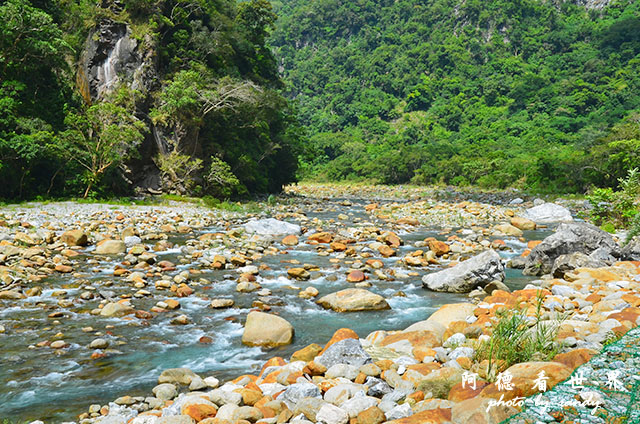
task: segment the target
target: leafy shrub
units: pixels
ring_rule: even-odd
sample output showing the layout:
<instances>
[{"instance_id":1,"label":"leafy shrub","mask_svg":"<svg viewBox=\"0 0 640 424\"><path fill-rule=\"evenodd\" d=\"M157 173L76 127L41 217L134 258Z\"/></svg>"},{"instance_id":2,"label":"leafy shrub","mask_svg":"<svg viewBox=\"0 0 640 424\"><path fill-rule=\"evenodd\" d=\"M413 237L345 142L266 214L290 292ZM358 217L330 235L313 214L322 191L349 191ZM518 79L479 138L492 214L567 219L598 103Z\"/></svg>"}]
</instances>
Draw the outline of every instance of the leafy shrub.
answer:
<instances>
[{"instance_id":1,"label":"leafy shrub","mask_svg":"<svg viewBox=\"0 0 640 424\"><path fill-rule=\"evenodd\" d=\"M560 323L564 319L561 316L554 320L542 320L542 307L544 299L542 292L538 292L536 315L533 320L528 319L525 310L515 309L508 309L497 312L497 321L493 327L493 331L488 341L479 343L476 347L475 361L489 360L487 375L489 379L495 379L496 365L498 364L498 372L515 364L532 360L549 361L558 353L560 346L556 339Z\"/></svg>"},{"instance_id":2,"label":"leafy shrub","mask_svg":"<svg viewBox=\"0 0 640 424\"><path fill-rule=\"evenodd\" d=\"M640 194L640 172L637 167L629 170L626 177L618 179L619 185L619 190L615 191L610 188L595 188L586 198L593 205L588 217L594 224L602 226L606 231L613 231L617 227L626 227L630 225L638 213L637 201Z\"/></svg>"}]
</instances>

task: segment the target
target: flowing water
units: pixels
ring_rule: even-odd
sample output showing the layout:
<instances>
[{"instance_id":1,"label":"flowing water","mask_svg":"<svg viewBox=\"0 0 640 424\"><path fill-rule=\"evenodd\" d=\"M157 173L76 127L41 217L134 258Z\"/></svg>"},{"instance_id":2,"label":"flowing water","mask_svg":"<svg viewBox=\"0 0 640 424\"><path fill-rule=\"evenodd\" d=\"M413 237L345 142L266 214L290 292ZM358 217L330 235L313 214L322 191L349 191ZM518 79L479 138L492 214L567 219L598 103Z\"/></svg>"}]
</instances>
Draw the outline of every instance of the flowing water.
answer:
<instances>
[{"instance_id":1,"label":"flowing water","mask_svg":"<svg viewBox=\"0 0 640 424\"><path fill-rule=\"evenodd\" d=\"M60 298L77 299L79 294L92 287L115 300L122 294L137 291L121 279L111 278L115 262L91 263L86 267L98 269L89 280L79 281L69 276L47 280L48 286L41 295L21 300L18 307L0 308L0 323L10 330L0 338L0 418L9 418L15 421L40 418L48 422L71 421L93 403L104 404L122 395L146 395L155 384L161 370L185 366L204 376L213 375L222 380L246 373L256 372L265 360L273 356L287 357L295 351L311 343L324 344L338 328L350 327L362 337L377 329L402 329L417 321L425 319L442 304L469 300L465 295L433 292L422 289L421 275L394 281L372 281L372 290L388 299L392 310L342 314L322 309L311 300L302 299L289 286L316 287L321 296L351 286L342 278L326 278L332 274L343 275L349 264L333 264L328 256L319 256L313 246L302 243L288 251L287 255L266 256L259 262L269 265L270 271L261 271L258 282L273 293L267 301L274 311L292 323L295 329L294 344L277 349L250 348L241 344L242 323L257 297L256 293L240 294L235 291L237 274L232 270L203 270L202 276L213 283L195 290L208 296L235 298L236 307L224 310L211 310L208 300L196 295L180 299L181 310L161 314L149 321L133 319L96 317L87 313L100 304L98 300L71 305L63 309L64 317L48 318L49 309L60 311L57 305ZM337 219L339 213L349 215L344 225L357 225L371 218L363 210L364 201L352 201L352 206L340 206L338 200L316 203L307 212L308 218ZM385 267L408 271L396 261L414 248L412 242L437 235L440 229L435 225L431 227L417 227L410 232L398 234L405 242L395 258L384 259ZM292 282L286 276L284 259L317 265L321 269L307 282ZM26 347L51 338L60 331L71 346L65 354L55 355L51 349ZM110 341L110 349L117 350L106 358L93 360L86 346L98 336ZM521 271L508 269L506 283L513 289L523 288L532 278L522 276ZM527 247L525 243L510 237L505 239L511 250L500 252L505 258L519 254ZM136 309L148 310L163 297L135 299ZM161 253L160 259L179 263L180 248ZM182 326L170 325L171 319L180 314L188 315L192 323ZM541 239L549 233L545 231L526 232L526 239ZM211 337L214 341L207 345L198 341L203 336ZM185 236L175 236L176 245L184 244ZM193 265L180 265L176 273ZM93 327L95 331L83 332L84 327ZM207 228L204 232L215 232L219 228ZM429 271L440 269L434 265Z\"/></svg>"}]
</instances>

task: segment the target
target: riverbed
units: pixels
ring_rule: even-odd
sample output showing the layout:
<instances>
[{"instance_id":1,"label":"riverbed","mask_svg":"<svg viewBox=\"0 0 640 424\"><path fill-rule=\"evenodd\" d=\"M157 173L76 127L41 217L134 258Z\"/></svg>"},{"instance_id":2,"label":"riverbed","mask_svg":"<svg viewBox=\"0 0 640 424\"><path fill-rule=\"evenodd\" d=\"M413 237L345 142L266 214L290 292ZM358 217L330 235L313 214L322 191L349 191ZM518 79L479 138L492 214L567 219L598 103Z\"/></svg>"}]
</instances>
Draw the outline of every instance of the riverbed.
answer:
<instances>
[{"instance_id":1,"label":"riverbed","mask_svg":"<svg viewBox=\"0 0 640 424\"><path fill-rule=\"evenodd\" d=\"M393 203L397 212L418 201L429 202L429 210L446 204L429 198L391 199L373 195L329 198L312 193L281 196L274 205L262 204L262 211L247 213L216 211L182 204L167 207L52 204L10 208L0 211L8 223L6 234L14 234L22 223L30 223L25 232L34 231L48 222L61 222L53 231L57 237L68 226L84 226L90 221L102 221L94 231L118 234L123 227L143 227L159 216L180 217L188 230L162 232L169 248L157 250L156 231L141 231L141 243L160 260L175 264L174 270L145 269L146 296L126 278L113 276L118 266L136 270L124 263L125 256L94 255L92 245L75 250L79 255L68 258L73 267L73 273L52 273L47 278L26 285L42 287L41 293L18 300L0 300L0 323L6 330L0 337L0 417L18 421L42 419L46 422L72 421L92 403L101 403L119 396L149 393L162 369L186 366L201 375L211 375L223 380L245 373L256 372L265 360L276 355L286 357L310 343L325 343L338 328L349 327L364 338L370 331L401 329L426 318L441 305L468 300L465 294L431 292L422 286L421 276L448 266L449 260L423 267L408 267L401 258L419 249L420 242L429 237L443 240L453 235L472 244L499 239L505 242L499 252L505 261L524 252L529 240L540 240L552 231L548 228L525 232L521 237L490 234L490 226L509 218L501 213L518 207L508 205L508 195L502 205L471 202L472 207L485 208L490 217L470 231L468 226L456 226L460 218L447 219L449 212L443 206L442 219L422 218L417 225L397 224L397 219L383 209ZM352 256L304 242L304 234L297 246L285 246L279 240L255 242L238 233L234 243L234 229L251 219L270 216L305 227L307 235L319 229L350 238L357 254ZM354 286L344 278L351 269L366 269L363 263L368 256L381 260L388 278L382 281L367 270L369 290L386 298L391 310L343 313L325 310L314 302L321 296ZM242 345L243 321L251 309L263 307L287 320L296 328L293 344L272 350ZM236 291L239 274L234 267L219 270L203 265L199 253L213 247L200 244L203 234L230 234L215 251L258 253L250 263L262 266L256 280L262 289L247 294ZM153 286L158 279L172 279L186 271L190 273L186 283L195 293L179 298L180 309L154 314L152 318L104 317L90 313L104 303L130 296L136 310L147 311L176 294ZM368 247L373 240L358 236L358 228L377 228L381 232L392 231L404 241L393 257L382 257ZM512 289L522 288L533 279L516 270L507 268L505 283ZM306 282L289 279L285 269L308 264L312 276ZM234 299L235 307L217 310L209 306L213 298ZM98 351L87 348L97 337L108 341L109 348ZM299 297L300 289L315 287L320 294L311 300ZM68 345L61 349L51 349L46 342L63 339ZM454 212L461 201L467 200L461 194L447 203ZM186 326L171 323L179 314L189 317ZM365 208L375 202L379 204L374 210ZM60 256L53 248L50 257Z\"/></svg>"}]
</instances>

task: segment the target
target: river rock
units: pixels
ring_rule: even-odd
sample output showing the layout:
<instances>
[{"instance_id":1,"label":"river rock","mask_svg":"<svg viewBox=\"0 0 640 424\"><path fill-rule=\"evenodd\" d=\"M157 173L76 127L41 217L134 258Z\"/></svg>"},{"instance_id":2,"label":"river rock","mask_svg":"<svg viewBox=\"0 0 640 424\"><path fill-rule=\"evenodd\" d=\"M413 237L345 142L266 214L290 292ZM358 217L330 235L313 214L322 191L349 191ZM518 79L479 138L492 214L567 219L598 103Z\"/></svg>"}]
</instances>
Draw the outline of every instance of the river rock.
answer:
<instances>
[{"instance_id":1,"label":"river rock","mask_svg":"<svg viewBox=\"0 0 640 424\"><path fill-rule=\"evenodd\" d=\"M174 384L168 383L164 383L158 385L154 387L152 391L156 398L162 401L170 400L176 397L178 393L177 388Z\"/></svg>"},{"instance_id":2,"label":"river rock","mask_svg":"<svg viewBox=\"0 0 640 424\"><path fill-rule=\"evenodd\" d=\"M349 420L349 415L342 409L334 405L330 404L324 404L320 409L316 415L316 420L319 422L329 424L346 424Z\"/></svg>"},{"instance_id":3,"label":"river rock","mask_svg":"<svg viewBox=\"0 0 640 424\"><path fill-rule=\"evenodd\" d=\"M598 268L607 266L607 263L593 258L592 257L581 252L573 252L575 253L565 254L560 256L555 259L552 266L551 273L555 278L563 278L567 272L580 268Z\"/></svg>"},{"instance_id":4,"label":"river rock","mask_svg":"<svg viewBox=\"0 0 640 424\"><path fill-rule=\"evenodd\" d=\"M545 239L539 244L532 249L530 254L525 258L525 267L523 271L524 275L538 275L547 274L552 271L554 262L559 256L576 252L580 252L589 255L598 249L599 255L608 254L612 257L620 257L620 250L618 244L614 241L610 234L593 225L585 223L569 223L558 226L555 233Z\"/></svg>"},{"instance_id":5,"label":"river rock","mask_svg":"<svg viewBox=\"0 0 640 424\"><path fill-rule=\"evenodd\" d=\"M475 397L470 399L465 400L454 405L451 412L452 414L451 421L455 423L490 424L499 424L519 411L514 408L506 405L495 405L491 406L491 399L480 397Z\"/></svg>"},{"instance_id":6,"label":"river rock","mask_svg":"<svg viewBox=\"0 0 640 424\"><path fill-rule=\"evenodd\" d=\"M416 323L403 330L403 332L431 331L437 335L441 341L445 331L453 321L465 321L467 317L472 316L476 307L473 303L456 303L454 304L447 304L442 306L427 319Z\"/></svg>"},{"instance_id":7,"label":"river rock","mask_svg":"<svg viewBox=\"0 0 640 424\"><path fill-rule=\"evenodd\" d=\"M547 378L546 383L547 389L551 389L558 383L568 378L571 374L573 370L562 363L556 362L539 362L534 361L516 364L508 368L505 372L511 374L514 390L508 391L501 390L496 383L492 383L485 387L480 394L481 397L486 397L498 399L504 394L505 401L519 396L526 397L538 393L535 382L543 372Z\"/></svg>"},{"instance_id":8,"label":"river rock","mask_svg":"<svg viewBox=\"0 0 640 424\"><path fill-rule=\"evenodd\" d=\"M523 231L535 230L536 228L536 223L533 221L529 219L523 217L519 217L517 216L512 218L511 218L510 222L512 226L513 226Z\"/></svg>"},{"instance_id":9,"label":"river rock","mask_svg":"<svg viewBox=\"0 0 640 424\"><path fill-rule=\"evenodd\" d=\"M267 218L269 219L254 220L247 222L244 226L245 231L248 233L252 233L260 235L269 236L287 235L292 234L297 235L301 233L301 227L297 225L278 220L271 218Z\"/></svg>"},{"instance_id":10,"label":"river rock","mask_svg":"<svg viewBox=\"0 0 640 424\"><path fill-rule=\"evenodd\" d=\"M0 300L17 300L25 298L23 294L16 290L6 290L4 291L0 291Z\"/></svg>"},{"instance_id":11,"label":"river rock","mask_svg":"<svg viewBox=\"0 0 640 424\"><path fill-rule=\"evenodd\" d=\"M512 236L519 237L523 235L523 231L515 226L514 226L510 224L501 224L496 226L495 225L494 230L502 234Z\"/></svg>"},{"instance_id":12,"label":"river rock","mask_svg":"<svg viewBox=\"0 0 640 424\"><path fill-rule=\"evenodd\" d=\"M463 370L458 368L448 367L443 367L433 371L420 380L417 388L425 393L431 392L434 398L446 399L452 387L461 382L462 380Z\"/></svg>"},{"instance_id":13,"label":"river rock","mask_svg":"<svg viewBox=\"0 0 640 424\"><path fill-rule=\"evenodd\" d=\"M326 402L320 398L312 397L307 397L298 401L294 410L293 413L296 417L302 414L308 419L316 423L316 414L320 409Z\"/></svg>"},{"instance_id":14,"label":"river rock","mask_svg":"<svg viewBox=\"0 0 640 424\"><path fill-rule=\"evenodd\" d=\"M290 410L294 410L296 405L301 399L310 397L315 398L321 398L321 393L319 388L315 385L311 383L295 383L287 387L277 399L285 403Z\"/></svg>"},{"instance_id":15,"label":"river rock","mask_svg":"<svg viewBox=\"0 0 640 424\"><path fill-rule=\"evenodd\" d=\"M188 385L190 384L193 378L197 376L193 371L187 368L174 368L170 369L164 370L158 378L158 383L161 384L166 383Z\"/></svg>"},{"instance_id":16,"label":"river rock","mask_svg":"<svg viewBox=\"0 0 640 424\"><path fill-rule=\"evenodd\" d=\"M106 304L100 311L100 316L111 317L120 317L134 312L134 308L126 303L115 302L111 302Z\"/></svg>"},{"instance_id":17,"label":"river rock","mask_svg":"<svg viewBox=\"0 0 640 424\"><path fill-rule=\"evenodd\" d=\"M187 415L176 415L172 416L163 416L156 419L155 424L194 424L197 422L193 418Z\"/></svg>"},{"instance_id":18,"label":"river rock","mask_svg":"<svg viewBox=\"0 0 640 424\"><path fill-rule=\"evenodd\" d=\"M290 344L293 338L294 332L293 326L286 320L278 316L261 312L251 312L247 317L244 332L242 338L243 343L250 346L261 346L272 347Z\"/></svg>"},{"instance_id":19,"label":"river rock","mask_svg":"<svg viewBox=\"0 0 640 424\"><path fill-rule=\"evenodd\" d=\"M338 312L344 312L391 309L389 305L383 297L364 289L355 288L351 288L332 293L319 299L317 303L327 309L332 309Z\"/></svg>"},{"instance_id":20,"label":"river rock","mask_svg":"<svg viewBox=\"0 0 640 424\"><path fill-rule=\"evenodd\" d=\"M623 245L621 252L622 259L632 261L640 261L640 236L636 236Z\"/></svg>"},{"instance_id":21,"label":"river rock","mask_svg":"<svg viewBox=\"0 0 640 424\"><path fill-rule=\"evenodd\" d=\"M83 246L87 245L88 241L87 235L81 230L78 229L74 230L67 231L61 235L60 240L69 246Z\"/></svg>"},{"instance_id":22,"label":"river rock","mask_svg":"<svg viewBox=\"0 0 640 424\"><path fill-rule=\"evenodd\" d=\"M337 342L328 347L324 353L314 359L314 362L327 368L327 369L337 364L346 364L360 367L367 363L372 362L370 355L364 351L358 339L353 339L349 338Z\"/></svg>"},{"instance_id":23,"label":"river rock","mask_svg":"<svg viewBox=\"0 0 640 424\"><path fill-rule=\"evenodd\" d=\"M214 309L220 309L232 307L234 304L234 300L232 299L221 298L219 299L213 299L211 302L210 306Z\"/></svg>"},{"instance_id":24,"label":"river rock","mask_svg":"<svg viewBox=\"0 0 640 424\"><path fill-rule=\"evenodd\" d=\"M574 221L570 211L565 207L552 203L544 203L542 204L528 209L524 212L523 217L535 222L536 224L540 224L558 222L569 222Z\"/></svg>"},{"instance_id":25,"label":"river rock","mask_svg":"<svg viewBox=\"0 0 640 424\"><path fill-rule=\"evenodd\" d=\"M99 338L92 341L89 346L90 349L104 349L108 348L109 344L110 343L106 340L101 338Z\"/></svg>"},{"instance_id":26,"label":"river rock","mask_svg":"<svg viewBox=\"0 0 640 424\"><path fill-rule=\"evenodd\" d=\"M126 250L126 246L124 242L120 240L105 240L97 244L95 251L95 254L104 255L112 255L124 253Z\"/></svg>"},{"instance_id":27,"label":"river rock","mask_svg":"<svg viewBox=\"0 0 640 424\"><path fill-rule=\"evenodd\" d=\"M458 264L451 268L425 275L422 279L424 287L428 288L435 291L465 293L469 292L477 287L483 287L490 282L495 280L504 281L504 267L498 254L493 250L488 250L484 252Z\"/></svg>"}]
</instances>

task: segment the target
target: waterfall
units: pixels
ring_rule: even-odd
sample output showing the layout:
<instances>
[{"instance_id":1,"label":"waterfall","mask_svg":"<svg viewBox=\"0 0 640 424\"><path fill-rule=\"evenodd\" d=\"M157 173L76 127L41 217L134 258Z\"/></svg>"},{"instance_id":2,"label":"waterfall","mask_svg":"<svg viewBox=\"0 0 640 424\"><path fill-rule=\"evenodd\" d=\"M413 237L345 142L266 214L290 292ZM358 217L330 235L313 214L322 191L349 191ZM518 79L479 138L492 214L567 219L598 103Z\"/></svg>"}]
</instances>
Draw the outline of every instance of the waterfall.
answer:
<instances>
[{"instance_id":1,"label":"waterfall","mask_svg":"<svg viewBox=\"0 0 640 424\"><path fill-rule=\"evenodd\" d=\"M111 90L117 81L117 76L116 67L120 62L122 54L122 43L128 37L124 36L117 41L114 47L110 52L103 64L98 68L98 92L100 96Z\"/></svg>"}]
</instances>

